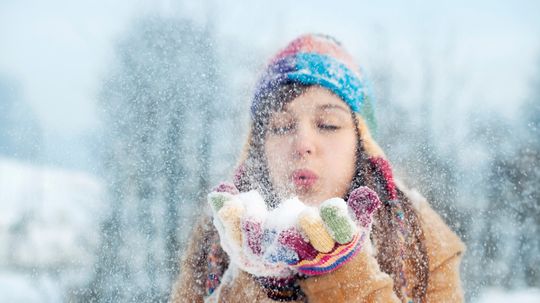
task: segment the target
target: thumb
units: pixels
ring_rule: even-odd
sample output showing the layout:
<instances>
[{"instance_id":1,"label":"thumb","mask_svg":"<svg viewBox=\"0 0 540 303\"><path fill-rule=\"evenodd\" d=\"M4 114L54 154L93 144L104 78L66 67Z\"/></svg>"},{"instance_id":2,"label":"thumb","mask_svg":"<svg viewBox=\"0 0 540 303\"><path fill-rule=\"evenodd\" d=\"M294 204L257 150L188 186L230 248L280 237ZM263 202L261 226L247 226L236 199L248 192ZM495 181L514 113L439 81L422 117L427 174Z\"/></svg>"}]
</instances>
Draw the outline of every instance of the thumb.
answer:
<instances>
[{"instance_id":1,"label":"thumb","mask_svg":"<svg viewBox=\"0 0 540 303\"><path fill-rule=\"evenodd\" d=\"M239 192L237 188L234 184L226 182L222 182L216 187L212 190L215 192L230 193L228 194L234 195L239 194Z\"/></svg>"},{"instance_id":2,"label":"thumb","mask_svg":"<svg viewBox=\"0 0 540 303\"><path fill-rule=\"evenodd\" d=\"M366 186L362 186L352 191L348 199L347 203L354 215L359 224L364 227L368 227L371 223L373 214L381 205L380 199L379 198L375 191Z\"/></svg>"}]
</instances>

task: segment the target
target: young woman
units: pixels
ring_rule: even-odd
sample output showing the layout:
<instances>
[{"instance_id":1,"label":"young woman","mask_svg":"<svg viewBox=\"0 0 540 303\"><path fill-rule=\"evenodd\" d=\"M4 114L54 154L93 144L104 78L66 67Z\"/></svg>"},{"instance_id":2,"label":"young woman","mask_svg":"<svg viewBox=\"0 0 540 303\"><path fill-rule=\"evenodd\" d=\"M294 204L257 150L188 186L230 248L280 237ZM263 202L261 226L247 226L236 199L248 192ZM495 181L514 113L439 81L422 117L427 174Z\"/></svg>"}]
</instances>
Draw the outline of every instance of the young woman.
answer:
<instances>
[{"instance_id":1,"label":"young woman","mask_svg":"<svg viewBox=\"0 0 540 303\"><path fill-rule=\"evenodd\" d=\"M233 183L241 193L254 189L262 194L270 210L289 197L296 196L307 205L322 207L322 202L334 197L340 197L354 204L359 189L368 190L367 195L380 202L368 212L359 210L368 219L362 234L354 235L355 244L332 242L331 250L317 249L312 257L304 257L311 266L310 270L297 270L293 276L282 279L258 276L233 266L236 256L230 256L222 249L220 239L210 215L203 215L191 238L191 243L184 257L180 276L170 297L173 302L268 302L283 301L308 302L463 302L463 295L460 283L459 265L465 246L418 193L410 190L393 178L391 167L382 151L369 133L375 126L372 102L360 70L342 46L331 37L319 35L305 35L294 40L273 58L258 83L251 109L251 131ZM317 246L314 238L306 236L310 245ZM303 231L310 235L310 230L302 225ZM327 263L322 267L321 260Z\"/></svg>"}]
</instances>

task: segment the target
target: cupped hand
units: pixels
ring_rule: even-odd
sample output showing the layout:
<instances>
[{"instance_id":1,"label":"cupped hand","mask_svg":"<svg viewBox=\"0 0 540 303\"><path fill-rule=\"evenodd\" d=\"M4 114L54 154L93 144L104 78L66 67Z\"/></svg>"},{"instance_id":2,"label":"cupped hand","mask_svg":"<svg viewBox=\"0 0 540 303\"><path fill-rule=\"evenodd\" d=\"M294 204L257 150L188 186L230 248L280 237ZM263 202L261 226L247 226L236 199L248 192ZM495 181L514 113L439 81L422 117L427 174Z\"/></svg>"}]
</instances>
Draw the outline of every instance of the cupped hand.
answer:
<instances>
[{"instance_id":1,"label":"cupped hand","mask_svg":"<svg viewBox=\"0 0 540 303\"><path fill-rule=\"evenodd\" d=\"M381 203L376 193L367 187L360 187L352 192L347 202L340 198L333 198L324 202L317 208L308 208L298 215L298 224L281 233L279 242L297 253L298 261L288 264L303 275L310 276L324 274L337 269L352 259L368 242L374 212L380 207Z\"/></svg>"},{"instance_id":2,"label":"cupped hand","mask_svg":"<svg viewBox=\"0 0 540 303\"><path fill-rule=\"evenodd\" d=\"M268 211L263 199L256 191L241 193L231 184L220 184L208 197L214 216L214 223L220 236L221 246L229 256L231 261L241 269L256 276L286 278L298 273L309 276L328 273L344 265L364 247L369 240L369 235L374 212L380 205L380 201L376 193L367 187L360 187L351 193L347 202L339 198L329 199L316 208L307 206L295 198L282 202L276 210Z\"/></svg>"}]
</instances>

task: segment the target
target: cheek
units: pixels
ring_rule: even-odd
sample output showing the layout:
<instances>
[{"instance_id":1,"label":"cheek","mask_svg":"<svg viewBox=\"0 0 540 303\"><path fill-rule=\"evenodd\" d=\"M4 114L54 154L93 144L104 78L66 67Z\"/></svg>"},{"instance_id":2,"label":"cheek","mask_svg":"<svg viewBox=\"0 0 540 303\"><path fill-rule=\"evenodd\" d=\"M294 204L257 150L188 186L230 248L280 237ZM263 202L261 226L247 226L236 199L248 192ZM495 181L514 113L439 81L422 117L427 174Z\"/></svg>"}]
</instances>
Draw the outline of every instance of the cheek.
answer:
<instances>
[{"instance_id":1,"label":"cheek","mask_svg":"<svg viewBox=\"0 0 540 303\"><path fill-rule=\"evenodd\" d=\"M285 182L284 177L286 170L287 157L288 151L285 142L280 142L283 140L276 140L268 139L265 143L265 153L271 182L275 185L279 186Z\"/></svg>"},{"instance_id":2,"label":"cheek","mask_svg":"<svg viewBox=\"0 0 540 303\"><path fill-rule=\"evenodd\" d=\"M345 140L340 142L340 144L328 145L331 146L339 146L339 148L330 149L327 158L327 162L329 167L328 171L331 177L329 181L333 184L329 185L341 195L344 195L349 188L355 172L356 164L356 140Z\"/></svg>"}]
</instances>

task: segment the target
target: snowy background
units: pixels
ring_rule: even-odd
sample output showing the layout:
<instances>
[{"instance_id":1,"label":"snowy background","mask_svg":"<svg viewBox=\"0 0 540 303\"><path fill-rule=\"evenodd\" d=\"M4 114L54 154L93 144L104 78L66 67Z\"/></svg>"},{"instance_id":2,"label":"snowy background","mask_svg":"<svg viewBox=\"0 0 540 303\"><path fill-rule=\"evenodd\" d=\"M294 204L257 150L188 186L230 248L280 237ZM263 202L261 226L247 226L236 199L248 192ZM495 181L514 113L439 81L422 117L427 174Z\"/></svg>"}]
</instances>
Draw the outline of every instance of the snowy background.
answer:
<instances>
[{"instance_id":1,"label":"snowy background","mask_svg":"<svg viewBox=\"0 0 540 303\"><path fill-rule=\"evenodd\" d=\"M165 300L178 269L176 265L203 195L214 183L228 177L244 141L250 95L255 79L270 55L294 37L307 32L327 33L339 38L369 74L378 102L379 140L401 177L424 193L469 246L461 272L469 302L540 302L540 13L539 1L334 1L330 7L328 1L128 1L0 0L0 302L152 302Z\"/></svg>"}]
</instances>

